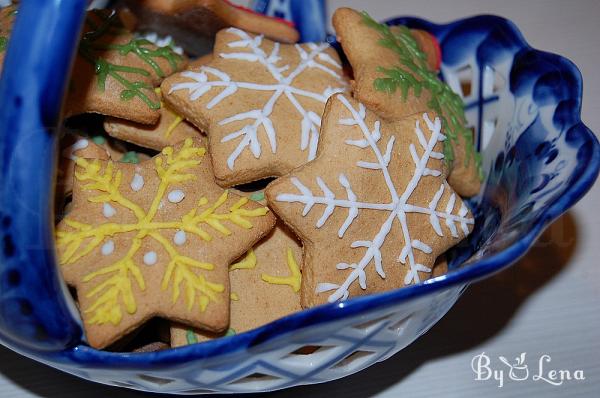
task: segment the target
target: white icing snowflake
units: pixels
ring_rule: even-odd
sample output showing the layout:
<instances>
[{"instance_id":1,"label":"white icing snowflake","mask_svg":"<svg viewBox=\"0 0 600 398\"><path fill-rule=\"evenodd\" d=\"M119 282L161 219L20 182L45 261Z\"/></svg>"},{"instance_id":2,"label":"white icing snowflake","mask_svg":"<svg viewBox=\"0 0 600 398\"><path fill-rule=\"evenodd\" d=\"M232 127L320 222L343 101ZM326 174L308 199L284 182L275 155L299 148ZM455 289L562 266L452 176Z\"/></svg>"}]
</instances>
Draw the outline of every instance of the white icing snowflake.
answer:
<instances>
[{"instance_id":1,"label":"white icing snowflake","mask_svg":"<svg viewBox=\"0 0 600 398\"><path fill-rule=\"evenodd\" d=\"M430 159L443 160L443 153L436 150L436 144L444 140L445 136L441 131L441 122L437 117L432 121L426 113L422 116L426 126L422 126L418 118L414 130L419 146L412 143L407 147L398 147L395 136L391 135L387 142L383 152L378 145L382 137L380 129L381 123L377 120L371 130L367 125L365 107L360 103L356 109L342 94L335 97L349 112L351 117L339 120L339 125L359 127L364 138L344 141L346 145L370 151L376 162L359 161L354 165L361 169L376 171L382 175L391 199L387 204L371 200L361 200L353 191L350 180L345 174L341 173L337 176L338 181L345 191L345 198L336 197L323 178L316 176L316 182L323 195L316 195L295 176L289 179L300 193L279 193L275 199L280 202L299 203L304 205L302 216L309 214L316 203L324 206L323 213L316 223L316 228L321 228L335 211L347 209L348 215L338 231L339 238L343 237L348 229L360 215L362 210L374 210L389 213L375 235L365 240L352 241L351 248L365 248L366 250L359 262L351 264L341 262L336 265L337 269L344 272L350 271L342 284L326 282L316 285L316 293L332 292L328 298L330 302L347 299L349 295L349 287L357 281L362 289L367 289L366 267L372 263L377 273L381 278L385 278L381 249L397 219L405 243L398 254L397 261L410 267L404 279L406 285L420 282L419 272L430 273L432 269L415 261L415 251L433 255L431 246L411 234L406 215L411 213L423 215L439 239L445 235L440 222L444 222L453 238L459 238L459 227L464 237L469 234L469 225L474 224L467 207L446 183L440 170L430 168L428 164ZM407 148L415 168L405 172L407 176L412 176L404 188L399 189L394 184L400 179L390 173L389 166L393 156ZM434 188L435 192L426 206L411 202L411 195L425 176L438 177L440 182L439 189L435 190L435 180L427 183ZM441 211L438 207L445 190L451 193L445 207ZM427 129L430 134L427 139L423 129Z\"/></svg>"},{"instance_id":2,"label":"white icing snowflake","mask_svg":"<svg viewBox=\"0 0 600 398\"><path fill-rule=\"evenodd\" d=\"M222 138L221 143L238 140L238 145L229 156L227 162L229 169L233 171L236 160L245 149L250 150L254 157L258 159L263 151L259 137L259 128L263 127L272 153L277 153L277 139L278 131L271 118L275 106L280 99L287 98L296 110L301 119L299 129L301 133L300 149L304 151L308 149L308 160L314 159L317 148L321 118L320 113L305 109L298 99L303 97L321 102L323 106L331 95L345 90L345 83L341 75L341 65L325 51L331 47L326 43L310 43L294 46L300 58L298 65L290 72L290 65L278 65L282 59L279 54L280 44L275 42L269 55L263 49L263 35L252 36L241 30L234 28L226 30L240 38L227 44L228 48L241 50L237 52L218 53L221 59L235 60L262 64L274 82L233 81L229 74L209 66L203 66L197 71L187 71L180 74L192 81L174 84L168 94L181 90L188 90L190 100L194 101L203 96L213 88L224 88L205 105L209 111L228 97L243 89L273 93L262 107L231 115L217 122L222 127L234 122L247 121L241 128L231 132ZM314 92L294 86L295 79L310 69L326 72L340 87L323 87L322 92Z\"/></svg>"}]
</instances>

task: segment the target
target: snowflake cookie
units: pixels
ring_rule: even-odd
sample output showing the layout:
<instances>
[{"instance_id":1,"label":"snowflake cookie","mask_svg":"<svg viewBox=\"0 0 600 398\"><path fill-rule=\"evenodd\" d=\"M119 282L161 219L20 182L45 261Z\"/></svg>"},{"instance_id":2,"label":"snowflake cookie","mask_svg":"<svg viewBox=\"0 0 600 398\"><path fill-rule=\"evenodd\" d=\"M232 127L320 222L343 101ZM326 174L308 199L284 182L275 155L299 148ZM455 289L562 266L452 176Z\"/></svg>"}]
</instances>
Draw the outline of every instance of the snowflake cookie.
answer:
<instances>
[{"instance_id":1,"label":"snowflake cookie","mask_svg":"<svg viewBox=\"0 0 600 398\"><path fill-rule=\"evenodd\" d=\"M219 30L229 27L237 27L256 34L263 34L267 37L274 40L287 43L296 43L299 38L299 33L292 24L282 19L269 17L237 5L241 1L214 0L124 0L125 5L137 16L138 27L143 30L153 30L174 36L175 40L184 47L187 52L197 55L206 53L206 46L213 41L216 34Z\"/></svg>"},{"instance_id":2,"label":"snowflake cookie","mask_svg":"<svg viewBox=\"0 0 600 398\"><path fill-rule=\"evenodd\" d=\"M208 134L211 157L217 180L222 186L230 186L284 174L296 167L314 159L319 139L321 116L327 99L334 93L343 91L346 86L339 58L335 50L325 43L313 43L290 45L273 42L260 36L255 36L238 29L232 28L220 31L217 35L212 59L208 64L176 74L166 79L162 85L165 101L201 130Z\"/></svg>"},{"instance_id":3,"label":"snowflake cookie","mask_svg":"<svg viewBox=\"0 0 600 398\"><path fill-rule=\"evenodd\" d=\"M305 307L345 299L351 296L378 292L416 283L428 278L437 257L470 233L474 221L467 206L446 182L443 160L443 135L440 119L430 113L419 113L398 121L384 121L359 102L340 94L329 99L323 118L322 134L317 159L270 184L265 192L269 205L298 235L304 244L305 256L302 285L302 302Z\"/></svg>"},{"instance_id":4,"label":"snowflake cookie","mask_svg":"<svg viewBox=\"0 0 600 398\"><path fill-rule=\"evenodd\" d=\"M78 158L76 164L72 212L57 225L56 240L59 263L66 282L75 288L88 341L93 348L104 348L155 316L218 332L226 328L229 321L229 298L228 265L243 254L272 229L275 220L266 207L222 189L215 184L212 170L199 141L187 139L174 147L167 147L153 159L136 165Z\"/></svg>"},{"instance_id":5,"label":"snowflake cookie","mask_svg":"<svg viewBox=\"0 0 600 398\"><path fill-rule=\"evenodd\" d=\"M85 113L98 113L147 124L155 124L159 119L160 100L154 88L167 76L182 68L186 61L184 57L176 53L171 45L159 47L142 37L137 37L126 29L115 11L103 10L93 10L88 13L73 70L65 106L67 116Z\"/></svg>"},{"instance_id":6,"label":"snowflake cookie","mask_svg":"<svg viewBox=\"0 0 600 398\"><path fill-rule=\"evenodd\" d=\"M242 260L230 265L231 304L230 319L230 325L226 332L217 335L195 330L181 325L174 325L171 329L171 345L175 347L205 341L216 337L248 331L290 314L301 310L300 298L301 278L302 248L297 239L284 223L279 220L272 232L253 247Z\"/></svg>"},{"instance_id":7,"label":"snowflake cookie","mask_svg":"<svg viewBox=\"0 0 600 398\"><path fill-rule=\"evenodd\" d=\"M349 8L339 8L334 13L332 22L345 53L354 71L353 96L383 118L397 120L414 113L426 111L435 112L442 122L443 129L447 138L443 149L445 160L451 171L448 177L448 183L462 196L472 196L478 193L480 186L480 155L476 152L473 141L473 132L467 125L462 100L449 86L438 78L437 71L432 68L424 49L423 32L414 32L401 25L392 27L378 23L365 13L360 13Z\"/></svg>"}]
</instances>

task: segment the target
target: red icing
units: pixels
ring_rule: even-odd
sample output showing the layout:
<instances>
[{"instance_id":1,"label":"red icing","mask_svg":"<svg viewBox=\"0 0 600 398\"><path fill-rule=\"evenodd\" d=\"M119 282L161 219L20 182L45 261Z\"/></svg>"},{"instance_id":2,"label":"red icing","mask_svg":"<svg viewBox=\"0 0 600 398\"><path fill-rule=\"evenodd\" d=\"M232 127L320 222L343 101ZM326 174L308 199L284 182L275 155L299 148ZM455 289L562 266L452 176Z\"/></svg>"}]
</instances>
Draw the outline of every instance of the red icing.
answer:
<instances>
[{"instance_id":1,"label":"red icing","mask_svg":"<svg viewBox=\"0 0 600 398\"><path fill-rule=\"evenodd\" d=\"M442 56L441 46L440 46L439 42L435 36L431 34L429 34L430 37L434 45L435 50L436 52L437 62L435 68L436 70L440 70L441 66Z\"/></svg>"}]
</instances>

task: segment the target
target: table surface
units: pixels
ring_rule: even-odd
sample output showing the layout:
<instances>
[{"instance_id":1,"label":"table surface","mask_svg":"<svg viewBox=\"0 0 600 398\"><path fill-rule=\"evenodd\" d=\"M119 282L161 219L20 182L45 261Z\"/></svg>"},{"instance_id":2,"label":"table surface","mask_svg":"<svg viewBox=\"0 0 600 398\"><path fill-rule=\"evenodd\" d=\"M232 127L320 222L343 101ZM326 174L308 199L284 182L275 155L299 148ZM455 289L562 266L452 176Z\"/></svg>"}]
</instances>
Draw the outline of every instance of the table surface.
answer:
<instances>
[{"instance_id":1,"label":"table surface","mask_svg":"<svg viewBox=\"0 0 600 398\"><path fill-rule=\"evenodd\" d=\"M554 397L597 396L600 391L600 316L600 265L595 251L600 237L600 212L592 206L600 204L600 183L595 185L586 197L545 232L535 247L517 264L504 272L470 287L459 301L443 319L415 343L388 360L340 381L271 393L270 397L348 397L475 397L536 396ZM600 59L600 0L565 1L561 0L414 0L393 1L389 0L352 1L329 1L330 9L345 5L359 9L366 8L376 18L383 19L395 15L418 15L434 21L443 22L475 14L491 13L507 17L515 22L533 47L564 55L578 65L584 77L583 119L592 130L600 133L600 100L600 78L595 75ZM78 379L22 357L0 346L0 398L26 397L67 398L84 396L91 398L110 396L114 398L141 397L145 394L98 385ZM504 356L511 362L524 351L532 374L538 374L538 360L544 353L552 357L544 369L582 370L585 381L570 380L557 387L541 380L513 381L505 374L505 383L500 389L496 380L477 381L471 367L473 357L484 352L490 357L493 369L503 369L497 357Z\"/></svg>"}]
</instances>

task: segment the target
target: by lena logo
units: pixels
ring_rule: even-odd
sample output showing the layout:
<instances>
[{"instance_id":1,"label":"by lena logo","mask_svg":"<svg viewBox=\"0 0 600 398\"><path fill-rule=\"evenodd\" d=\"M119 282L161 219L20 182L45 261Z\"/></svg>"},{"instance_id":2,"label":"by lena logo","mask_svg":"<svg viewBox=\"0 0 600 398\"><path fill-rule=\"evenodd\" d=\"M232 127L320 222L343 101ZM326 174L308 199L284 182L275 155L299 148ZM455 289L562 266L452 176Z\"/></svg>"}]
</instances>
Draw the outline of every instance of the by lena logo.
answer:
<instances>
[{"instance_id":1,"label":"by lena logo","mask_svg":"<svg viewBox=\"0 0 600 398\"><path fill-rule=\"evenodd\" d=\"M516 381L516 382L528 380L544 382L554 386L560 386L569 381L581 381L585 380L584 370L580 370L556 369L556 367L551 365L552 359L550 355L546 354L541 355L535 362L535 366L530 369L526 359L526 355L525 351L515 358L512 362L503 356L498 356L498 362L492 364L492 360L484 351L480 354L474 356L471 362L471 367L475 375L475 381L482 381L495 380L501 389L504 385L506 380Z\"/></svg>"}]
</instances>

